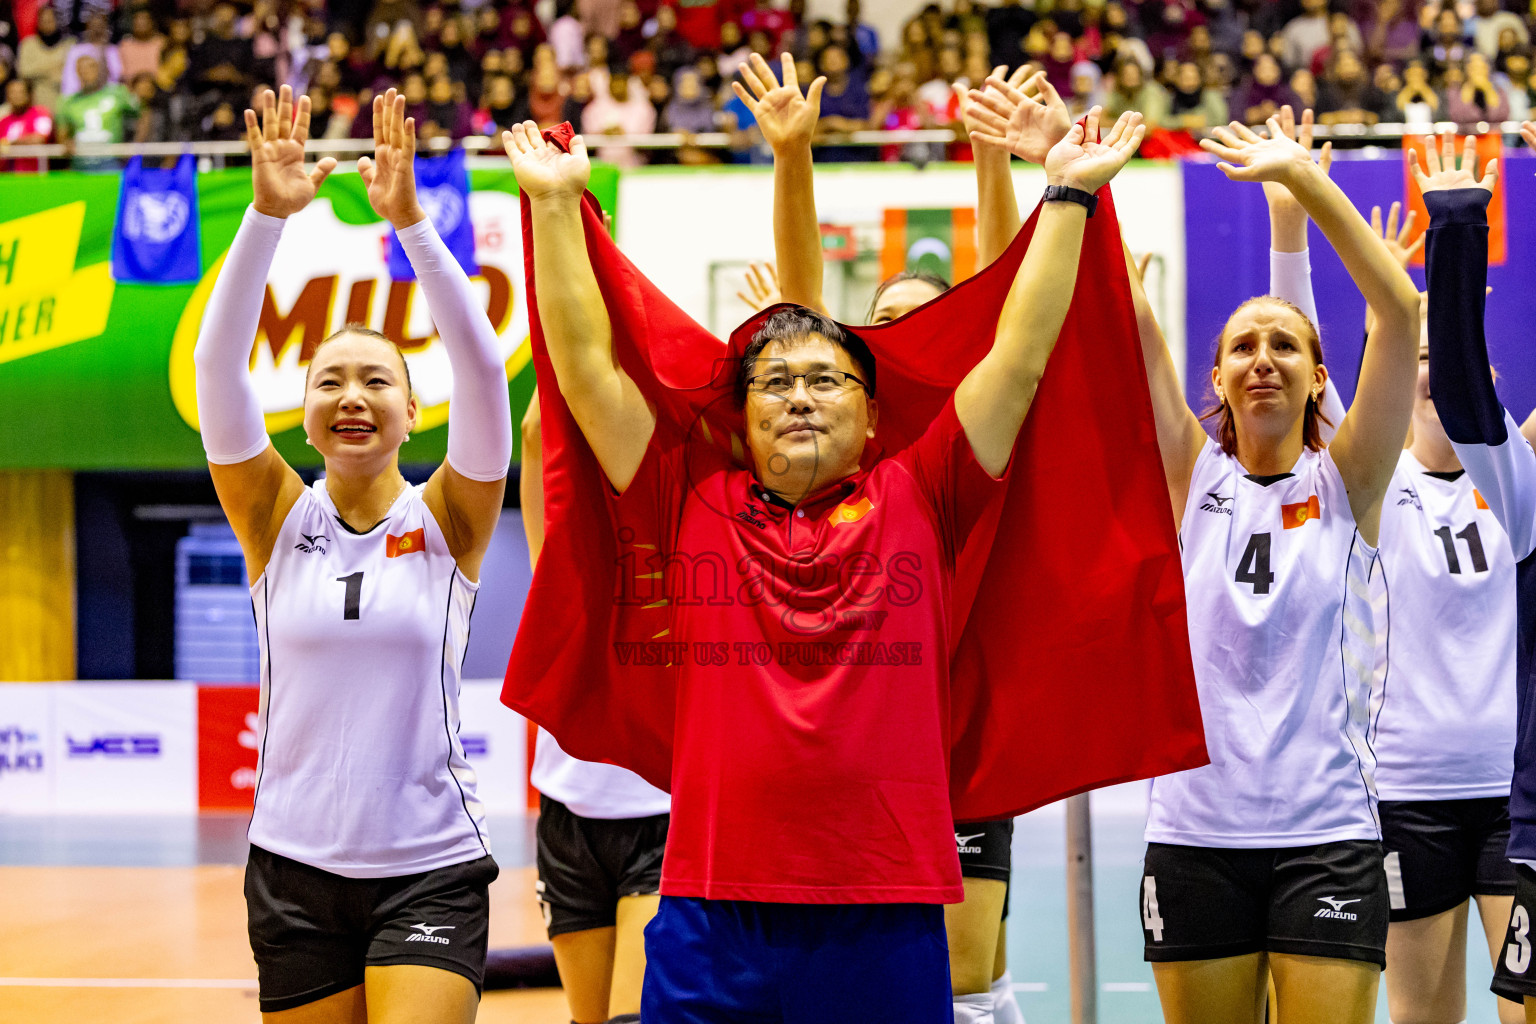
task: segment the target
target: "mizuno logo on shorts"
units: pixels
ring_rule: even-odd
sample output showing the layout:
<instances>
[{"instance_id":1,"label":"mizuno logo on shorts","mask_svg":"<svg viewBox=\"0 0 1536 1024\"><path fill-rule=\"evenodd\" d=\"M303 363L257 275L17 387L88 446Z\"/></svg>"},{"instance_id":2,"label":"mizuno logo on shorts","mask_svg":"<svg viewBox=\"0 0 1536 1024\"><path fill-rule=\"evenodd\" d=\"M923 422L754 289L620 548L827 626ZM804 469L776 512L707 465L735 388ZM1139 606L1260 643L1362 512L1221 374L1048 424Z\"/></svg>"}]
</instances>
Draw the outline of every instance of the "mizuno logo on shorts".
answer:
<instances>
[{"instance_id":1,"label":"mizuno logo on shorts","mask_svg":"<svg viewBox=\"0 0 1536 1024\"><path fill-rule=\"evenodd\" d=\"M962 854L978 854L982 852L982 848L978 845L969 845L972 840L979 838L986 833L980 833L964 836L956 833L955 837L957 845L957 853Z\"/></svg>"},{"instance_id":2,"label":"mizuno logo on shorts","mask_svg":"<svg viewBox=\"0 0 1536 1024\"><path fill-rule=\"evenodd\" d=\"M1342 908L1350 904L1361 902L1361 898L1345 899L1330 897L1319 897L1320 901L1329 905L1320 909L1314 914L1314 918L1322 918L1357 921L1358 917L1356 913L1344 911Z\"/></svg>"},{"instance_id":3,"label":"mizuno logo on shorts","mask_svg":"<svg viewBox=\"0 0 1536 1024\"><path fill-rule=\"evenodd\" d=\"M450 940L446 937L435 935L436 931L453 930L454 926L429 926L425 924L414 924L411 928L420 930L409 934L404 941L410 942L415 941L429 942L439 944L449 944Z\"/></svg>"}]
</instances>

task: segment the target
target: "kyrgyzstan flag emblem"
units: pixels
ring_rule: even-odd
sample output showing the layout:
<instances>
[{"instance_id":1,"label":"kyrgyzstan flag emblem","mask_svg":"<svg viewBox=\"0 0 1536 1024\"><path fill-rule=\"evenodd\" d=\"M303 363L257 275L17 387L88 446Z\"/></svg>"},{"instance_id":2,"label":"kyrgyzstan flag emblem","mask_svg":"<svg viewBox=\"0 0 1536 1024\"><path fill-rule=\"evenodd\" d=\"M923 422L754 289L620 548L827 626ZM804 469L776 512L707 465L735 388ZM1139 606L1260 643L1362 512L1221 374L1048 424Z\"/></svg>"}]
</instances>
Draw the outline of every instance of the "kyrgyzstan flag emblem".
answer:
<instances>
[{"instance_id":1,"label":"kyrgyzstan flag emblem","mask_svg":"<svg viewBox=\"0 0 1536 1024\"><path fill-rule=\"evenodd\" d=\"M425 550L424 528L419 528L399 536L386 534L386 557L393 558L419 551Z\"/></svg>"},{"instance_id":2,"label":"kyrgyzstan flag emblem","mask_svg":"<svg viewBox=\"0 0 1536 1024\"><path fill-rule=\"evenodd\" d=\"M829 519L834 526L844 523L851 523L862 519L873 507L872 503L867 496L856 503L851 504L846 502L839 504L832 512Z\"/></svg>"},{"instance_id":3,"label":"kyrgyzstan flag emblem","mask_svg":"<svg viewBox=\"0 0 1536 1024\"><path fill-rule=\"evenodd\" d=\"M1314 493L1305 502L1282 504L1282 517L1283 527L1287 530L1300 527L1320 516L1320 509L1318 497Z\"/></svg>"}]
</instances>

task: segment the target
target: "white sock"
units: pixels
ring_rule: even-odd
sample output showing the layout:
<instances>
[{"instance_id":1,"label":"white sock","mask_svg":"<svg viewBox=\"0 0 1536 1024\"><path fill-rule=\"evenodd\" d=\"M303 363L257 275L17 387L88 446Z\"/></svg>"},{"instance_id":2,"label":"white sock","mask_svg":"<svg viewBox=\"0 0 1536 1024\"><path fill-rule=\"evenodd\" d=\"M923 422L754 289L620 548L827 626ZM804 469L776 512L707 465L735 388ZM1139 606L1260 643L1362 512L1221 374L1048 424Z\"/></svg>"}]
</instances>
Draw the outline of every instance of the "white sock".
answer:
<instances>
[{"instance_id":1,"label":"white sock","mask_svg":"<svg viewBox=\"0 0 1536 1024\"><path fill-rule=\"evenodd\" d=\"M995 1024L1025 1024L1024 1017L1018 1004L1013 990L1011 972L1006 970L1003 974L992 982L990 994L992 1000L994 1020Z\"/></svg>"},{"instance_id":2,"label":"white sock","mask_svg":"<svg viewBox=\"0 0 1536 1024\"><path fill-rule=\"evenodd\" d=\"M990 993L953 995L954 1024L993 1024L992 997Z\"/></svg>"}]
</instances>

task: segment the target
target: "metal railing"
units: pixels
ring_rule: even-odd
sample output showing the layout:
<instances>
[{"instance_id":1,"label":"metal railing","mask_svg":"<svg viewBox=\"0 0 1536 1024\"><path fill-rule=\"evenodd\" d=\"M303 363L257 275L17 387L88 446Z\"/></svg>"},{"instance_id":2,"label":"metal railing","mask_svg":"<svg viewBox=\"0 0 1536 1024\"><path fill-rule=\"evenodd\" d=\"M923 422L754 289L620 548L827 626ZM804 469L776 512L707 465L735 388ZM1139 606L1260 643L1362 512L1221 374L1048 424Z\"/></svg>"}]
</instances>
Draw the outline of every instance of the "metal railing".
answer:
<instances>
[{"instance_id":1,"label":"metal railing","mask_svg":"<svg viewBox=\"0 0 1536 1024\"><path fill-rule=\"evenodd\" d=\"M0 145L0 158L25 158L171 156L187 153L200 156L242 156L249 150L244 139L222 141L144 142L25 145ZM1455 130L1464 134L1519 134L1520 121L1488 122L1383 123L1375 125L1317 125L1315 139L1396 145L1404 137ZM707 149L752 149L741 133L710 132L697 134L665 133L585 137L589 148L628 148L640 150L670 149L691 146ZM834 132L818 138L815 145L864 147L918 144L947 144L964 140L963 134L947 129ZM457 140L441 138L420 142L423 151L445 151L459 146L471 154L500 154L500 138L474 135ZM358 155L373 152L373 140L365 139L309 139L305 152L321 155Z\"/></svg>"}]
</instances>

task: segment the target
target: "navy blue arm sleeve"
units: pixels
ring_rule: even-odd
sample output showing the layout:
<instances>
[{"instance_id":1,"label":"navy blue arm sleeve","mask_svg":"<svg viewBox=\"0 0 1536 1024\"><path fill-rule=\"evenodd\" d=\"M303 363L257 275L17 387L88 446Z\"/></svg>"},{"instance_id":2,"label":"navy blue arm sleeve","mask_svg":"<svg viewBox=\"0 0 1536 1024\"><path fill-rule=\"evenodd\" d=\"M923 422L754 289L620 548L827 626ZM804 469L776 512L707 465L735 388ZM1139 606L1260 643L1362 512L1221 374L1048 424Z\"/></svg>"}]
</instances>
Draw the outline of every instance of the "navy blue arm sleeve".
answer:
<instances>
[{"instance_id":1,"label":"navy blue arm sleeve","mask_svg":"<svg viewBox=\"0 0 1536 1024\"><path fill-rule=\"evenodd\" d=\"M1507 437L1504 411L1496 395L1484 333L1485 294L1488 248L1487 206L1492 194L1480 187L1429 192L1424 197L1431 220L1427 234L1426 273L1428 284L1428 318L1430 389L1442 424L1452 442L1501 446Z\"/></svg>"}]
</instances>

